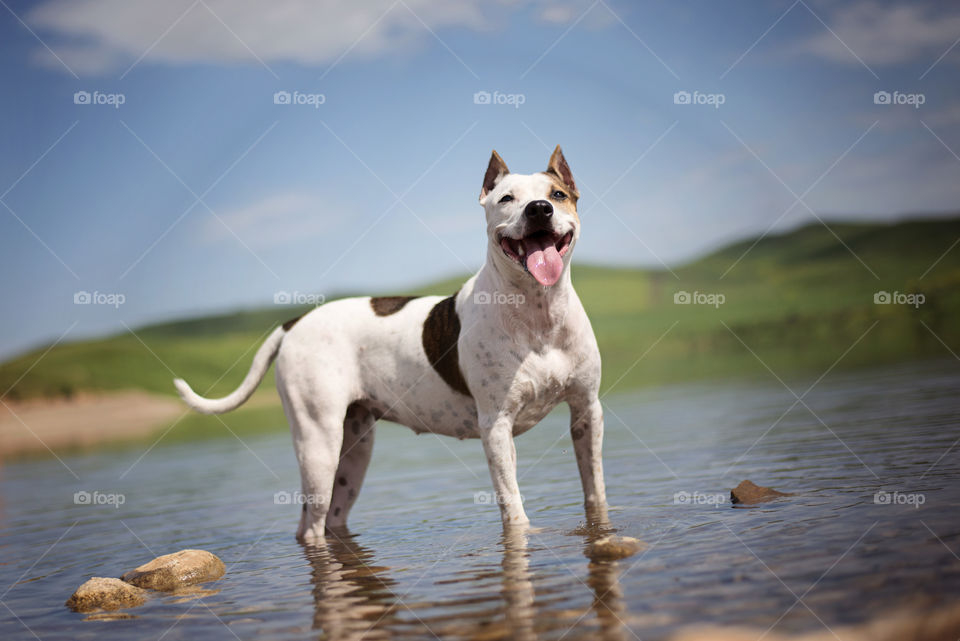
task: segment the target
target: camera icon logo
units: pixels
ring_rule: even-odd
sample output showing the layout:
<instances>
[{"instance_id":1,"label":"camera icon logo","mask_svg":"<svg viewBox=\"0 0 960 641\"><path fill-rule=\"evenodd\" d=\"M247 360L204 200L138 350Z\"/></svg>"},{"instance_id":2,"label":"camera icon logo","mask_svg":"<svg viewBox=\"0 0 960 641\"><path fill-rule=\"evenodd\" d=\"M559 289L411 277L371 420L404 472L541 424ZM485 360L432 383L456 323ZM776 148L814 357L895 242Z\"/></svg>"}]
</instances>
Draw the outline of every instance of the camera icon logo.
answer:
<instances>
[{"instance_id":1,"label":"camera icon logo","mask_svg":"<svg viewBox=\"0 0 960 641\"><path fill-rule=\"evenodd\" d=\"M487 505L492 504L492 496L490 492L483 491L479 491L474 493L474 503L478 505Z\"/></svg>"},{"instance_id":2,"label":"camera icon logo","mask_svg":"<svg viewBox=\"0 0 960 641\"><path fill-rule=\"evenodd\" d=\"M491 104L491 94L486 91L479 91L473 94L473 100L474 104L482 105Z\"/></svg>"},{"instance_id":3,"label":"camera icon logo","mask_svg":"<svg viewBox=\"0 0 960 641\"><path fill-rule=\"evenodd\" d=\"M75 104L82 105L86 105L91 104L91 95L89 92L81 90L74 93L73 100Z\"/></svg>"},{"instance_id":4,"label":"camera icon logo","mask_svg":"<svg viewBox=\"0 0 960 641\"><path fill-rule=\"evenodd\" d=\"M880 105L884 105L891 104L891 94L886 91L877 91L874 95L874 103Z\"/></svg>"},{"instance_id":5,"label":"camera icon logo","mask_svg":"<svg viewBox=\"0 0 960 641\"><path fill-rule=\"evenodd\" d=\"M74 503L78 505L89 505L91 502L91 493L87 491L79 491L74 494Z\"/></svg>"},{"instance_id":6,"label":"camera icon logo","mask_svg":"<svg viewBox=\"0 0 960 641\"><path fill-rule=\"evenodd\" d=\"M480 291L474 293L474 303L479 305L483 305L490 304L491 300L491 294L486 291Z\"/></svg>"},{"instance_id":7,"label":"camera icon logo","mask_svg":"<svg viewBox=\"0 0 960 641\"><path fill-rule=\"evenodd\" d=\"M692 299L690 293L685 291L679 291L674 294L674 304L684 304L682 305L690 304Z\"/></svg>"},{"instance_id":8,"label":"camera icon logo","mask_svg":"<svg viewBox=\"0 0 960 641\"><path fill-rule=\"evenodd\" d=\"M885 505L891 504L892 495L888 492L881 490L874 493L874 504Z\"/></svg>"},{"instance_id":9,"label":"camera icon logo","mask_svg":"<svg viewBox=\"0 0 960 641\"><path fill-rule=\"evenodd\" d=\"M874 304L890 304L892 301L892 297L890 293L886 291L879 291L874 294Z\"/></svg>"},{"instance_id":10,"label":"camera icon logo","mask_svg":"<svg viewBox=\"0 0 960 641\"><path fill-rule=\"evenodd\" d=\"M74 294L73 301L74 299L74 304L81 305L89 305L92 301L92 297L90 293L86 291L79 291Z\"/></svg>"},{"instance_id":11,"label":"camera icon logo","mask_svg":"<svg viewBox=\"0 0 960 641\"><path fill-rule=\"evenodd\" d=\"M679 491L674 494L674 504L681 505L689 504L691 501L691 496L689 492L683 491Z\"/></svg>"},{"instance_id":12,"label":"camera icon logo","mask_svg":"<svg viewBox=\"0 0 960 641\"><path fill-rule=\"evenodd\" d=\"M286 491L279 491L274 494L274 503L278 505L288 505L292 503L292 496L290 492Z\"/></svg>"},{"instance_id":13,"label":"camera icon logo","mask_svg":"<svg viewBox=\"0 0 960 641\"><path fill-rule=\"evenodd\" d=\"M285 291L279 291L274 294L274 304L283 305L290 304L291 300L291 296L289 292Z\"/></svg>"},{"instance_id":14,"label":"camera icon logo","mask_svg":"<svg viewBox=\"0 0 960 641\"><path fill-rule=\"evenodd\" d=\"M673 94L673 98L674 104L683 105L691 104L691 94L686 91L679 91Z\"/></svg>"},{"instance_id":15,"label":"camera icon logo","mask_svg":"<svg viewBox=\"0 0 960 641\"><path fill-rule=\"evenodd\" d=\"M274 93L273 98L274 104L281 105L291 104L291 94L286 91L279 91Z\"/></svg>"}]
</instances>

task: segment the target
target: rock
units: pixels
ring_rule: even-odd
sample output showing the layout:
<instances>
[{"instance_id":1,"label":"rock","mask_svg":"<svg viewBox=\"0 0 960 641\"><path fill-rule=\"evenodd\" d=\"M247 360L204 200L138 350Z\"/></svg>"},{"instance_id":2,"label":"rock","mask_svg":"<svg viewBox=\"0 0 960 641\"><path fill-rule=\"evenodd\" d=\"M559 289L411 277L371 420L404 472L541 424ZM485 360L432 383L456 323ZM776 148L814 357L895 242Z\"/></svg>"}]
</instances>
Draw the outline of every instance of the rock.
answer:
<instances>
[{"instance_id":1,"label":"rock","mask_svg":"<svg viewBox=\"0 0 960 641\"><path fill-rule=\"evenodd\" d=\"M139 587L165 591L172 591L184 586L219 579L225 572L225 566L217 556L207 551L187 549L174 553L161 556L124 574L121 580Z\"/></svg>"},{"instance_id":2,"label":"rock","mask_svg":"<svg viewBox=\"0 0 960 641\"><path fill-rule=\"evenodd\" d=\"M138 606L146 602L145 591L116 578L93 577L81 585L67 601L65 605L76 611L85 613L100 610L113 610Z\"/></svg>"},{"instance_id":3,"label":"rock","mask_svg":"<svg viewBox=\"0 0 960 641\"><path fill-rule=\"evenodd\" d=\"M739 503L748 504L760 503L772 500L778 497L787 496L791 496L791 494L780 492L768 487L759 486L748 480L744 480L735 488L731 492L731 501L735 504Z\"/></svg>"},{"instance_id":4,"label":"rock","mask_svg":"<svg viewBox=\"0 0 960 641\"><path fill-rule=\"evenodd\" d=\"M646 548L646 544L635 538L609 535L595 541L589 546L588 555L592 560L614 560L629 557Z\"/></svg>"}]
</instances>

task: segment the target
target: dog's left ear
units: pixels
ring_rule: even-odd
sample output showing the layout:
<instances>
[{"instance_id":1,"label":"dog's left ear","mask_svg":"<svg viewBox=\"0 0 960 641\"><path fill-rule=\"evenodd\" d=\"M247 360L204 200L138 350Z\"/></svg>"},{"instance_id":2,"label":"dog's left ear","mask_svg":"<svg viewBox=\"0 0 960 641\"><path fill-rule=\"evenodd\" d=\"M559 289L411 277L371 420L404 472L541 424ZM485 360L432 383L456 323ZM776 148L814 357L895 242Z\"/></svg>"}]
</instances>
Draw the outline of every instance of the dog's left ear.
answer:
<instances>
[{"instance_id":1,"label":"dog's left ear","mask_svg":"<svg viewBox=\"0 0 960 641\"><path fill-rule=\"evenodd\" d=\"M506 164L497 152L493 149L484 178L479 200L482 202L486 197L496 186L503 177L510 173Z\"/></svg>"},{"instance_id":2,"label":"dog's left ear","mask_svg":"<svg viewBox=\"0 0 960 641\"><path fill-rule=\"evenodd\" d=\"M572 193L571 195L575 198L579 197L579 193L577 189L570 169L563 155L560 145L557 145L550 158L546 173L558 178Z\"/></svg>"}]
</instances>

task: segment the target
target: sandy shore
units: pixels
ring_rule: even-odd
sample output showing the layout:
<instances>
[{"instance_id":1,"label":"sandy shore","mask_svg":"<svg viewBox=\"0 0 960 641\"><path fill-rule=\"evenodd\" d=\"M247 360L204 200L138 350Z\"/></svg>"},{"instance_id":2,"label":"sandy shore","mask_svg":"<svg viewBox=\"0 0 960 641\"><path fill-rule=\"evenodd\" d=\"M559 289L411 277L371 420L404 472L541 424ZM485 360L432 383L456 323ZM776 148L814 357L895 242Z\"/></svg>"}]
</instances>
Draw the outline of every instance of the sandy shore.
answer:
<instances>
[{"instance_id":1,"label":"sandy shore","mask_svg":"<svg viewBox=\"0 0 960 641\"><path fill-rule=\"evenodd\" d=\"M85 394L72 399L44 400L39 399L16 403L7 401L0 405L0 457L6 458L27 453L41 453L74 447L83 447L105 442L143 437L178 418L187 409L177 399L136 391L124 391L102 394Z\"/></svg>"}]
</instances>

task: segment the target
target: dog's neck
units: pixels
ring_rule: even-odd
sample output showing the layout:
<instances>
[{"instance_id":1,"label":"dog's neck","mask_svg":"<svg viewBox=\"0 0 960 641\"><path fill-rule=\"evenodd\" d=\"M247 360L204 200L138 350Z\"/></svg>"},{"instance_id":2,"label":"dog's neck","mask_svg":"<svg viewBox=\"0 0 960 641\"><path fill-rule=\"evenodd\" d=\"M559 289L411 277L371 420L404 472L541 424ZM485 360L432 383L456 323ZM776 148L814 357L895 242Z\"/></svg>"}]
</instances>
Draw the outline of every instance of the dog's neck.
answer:
<instances>
[{"instance_id":1,"label":"dog's neck","mask_svg":"<svg viewBox=\"0 0 960 641\"><path fill-rule=\"evenodd\" d=\"M493 252L499 250L492 248L488 251L487 260L477 275L473 292L486 292L490 297L490 308L500 317L504 327L510 329L515 336L540 341L554 342L550 338L563 331L572 300L576 295L573 289L569 265L565 266L561 277L553 286L545 287L540 284L527 272L500 265Z\"/></svg>"}]
</instances>

